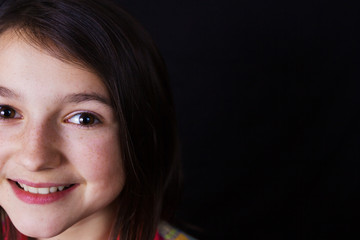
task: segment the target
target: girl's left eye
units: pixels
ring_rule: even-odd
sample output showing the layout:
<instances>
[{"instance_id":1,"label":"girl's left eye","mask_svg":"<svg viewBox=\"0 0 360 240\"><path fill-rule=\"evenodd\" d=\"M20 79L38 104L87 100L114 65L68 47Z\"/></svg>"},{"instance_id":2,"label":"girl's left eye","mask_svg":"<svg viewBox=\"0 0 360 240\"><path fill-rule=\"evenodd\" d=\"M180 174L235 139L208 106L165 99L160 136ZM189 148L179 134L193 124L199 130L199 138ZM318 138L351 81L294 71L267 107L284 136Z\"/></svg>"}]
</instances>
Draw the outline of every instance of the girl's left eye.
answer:
<instances>
[{"instance_id":1,"label":"girl's left eye","mask_svg":"<svg viewBox=\"0 0 360 240\"><path fill-rule=\"evenodd\" d=\"M20 114L15 110L11 107L6 105L0 105L0 119L14 119L21 118Z\"/></svg>"},{"instance_id":2,"label":"girl's left eye","mask_svg":"<svg viewBox=\"0 0 360 240\"><path fill-rule=\"evenodd\" d=\"M89 127L96 124L100 123L100 120L93 114L87 112L83 112L74 115L66 120L66 122L67 122L84 126L89 126Z\"/></svg>"}]
</instances>

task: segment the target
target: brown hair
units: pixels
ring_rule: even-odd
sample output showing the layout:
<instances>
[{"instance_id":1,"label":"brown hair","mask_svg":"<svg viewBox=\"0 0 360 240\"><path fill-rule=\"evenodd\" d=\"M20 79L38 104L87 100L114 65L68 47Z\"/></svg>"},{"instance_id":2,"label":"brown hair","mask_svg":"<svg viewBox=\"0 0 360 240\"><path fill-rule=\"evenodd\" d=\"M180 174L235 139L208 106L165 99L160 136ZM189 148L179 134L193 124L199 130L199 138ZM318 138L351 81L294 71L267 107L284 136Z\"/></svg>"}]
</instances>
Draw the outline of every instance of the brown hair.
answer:
<instances>
[{"instance_id":1,"label":"brown hair","mask_svg":"<svg viewBox=\"0 0 360 240\"><path fill-rule=\"evenodd\" d=\"M177 151L178 142L177 140L175 116L166 68L162 58L148 34L136 21L114 3L106 0L1 0L0 5L0 35L8 30L14 31L35 46L44 49L57 58L89 68L98 74L106 85L111 97L113 107L121 127L119 132L120 144L126 177L126 182L123 190L117 199L118 206L127 206L117 208L117 217L112 230L111 239L115 239L119 236L123 239L148 240L153 238L160 219L168 220L172 216L172 211L177 200L180 183L180 169ZM12 234L8 239L15 239L15 230L10 221L4 221L4 228L9 229ZM2 219L6 218L6 212L1 208ZM0 239L4 239L2 233Z\"/></svg>"}]
</instances>

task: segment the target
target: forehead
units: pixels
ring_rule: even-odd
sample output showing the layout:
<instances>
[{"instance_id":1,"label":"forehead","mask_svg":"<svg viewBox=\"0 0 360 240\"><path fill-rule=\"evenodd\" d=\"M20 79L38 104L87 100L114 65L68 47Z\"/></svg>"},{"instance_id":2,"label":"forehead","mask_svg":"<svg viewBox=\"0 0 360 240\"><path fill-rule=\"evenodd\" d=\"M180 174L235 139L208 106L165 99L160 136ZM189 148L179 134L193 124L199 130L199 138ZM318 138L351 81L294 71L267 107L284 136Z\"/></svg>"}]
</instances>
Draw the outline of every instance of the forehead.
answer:
<instances>
[{"instance_id":1,"label":"forehead","mask_svg":"<svg viewBox=\"0 0 360 240\"><path fill-rule=\"evenodd\" d=\"M96 92L103 95L107 95L106 89L101 79L94 73L88 69L71 62L67 62L57 58L46 50L33 45L26 39L13 32L6 32L0 35L0 84L15 88L23 89L24 84L31 84L31 88L39 88L32 90L43 91L55 91L55 93L60 94L65 91L70 92Z\"/></svg>"}]
</instances>

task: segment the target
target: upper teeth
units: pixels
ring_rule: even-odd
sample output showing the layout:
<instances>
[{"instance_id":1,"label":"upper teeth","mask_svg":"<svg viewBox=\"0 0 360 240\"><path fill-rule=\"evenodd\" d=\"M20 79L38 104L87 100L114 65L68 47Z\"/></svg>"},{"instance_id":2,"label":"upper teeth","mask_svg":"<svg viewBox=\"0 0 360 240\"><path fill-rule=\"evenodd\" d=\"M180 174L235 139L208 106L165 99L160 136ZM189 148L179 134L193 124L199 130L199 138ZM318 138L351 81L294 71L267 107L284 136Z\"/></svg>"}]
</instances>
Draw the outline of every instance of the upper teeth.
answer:
<instances>
[{"instance_id":1,"label":"upper teeth","mask_svg":"<svg viewBox=\"0 0 360 240\"><path fill-rule=\"evenodd\" d=\"M31 193L38 194L46 194L53 193L55 192L64 190L65 186L52 187L44 188L37 188L28 186L22 183L18 183L21 187L24 190Z\"/></svg>"}]
</instances>

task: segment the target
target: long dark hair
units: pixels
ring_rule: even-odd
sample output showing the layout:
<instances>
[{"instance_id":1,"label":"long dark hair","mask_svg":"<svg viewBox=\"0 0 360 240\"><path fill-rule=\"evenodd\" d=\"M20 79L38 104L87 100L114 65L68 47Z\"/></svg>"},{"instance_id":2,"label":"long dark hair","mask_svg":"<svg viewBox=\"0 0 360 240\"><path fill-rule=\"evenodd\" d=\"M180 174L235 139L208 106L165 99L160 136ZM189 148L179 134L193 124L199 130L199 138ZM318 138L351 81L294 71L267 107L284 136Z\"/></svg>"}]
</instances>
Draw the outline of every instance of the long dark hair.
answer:
<instances>
[{"instance_id":1,"label":"long dark hair","mask_svg":"<svg viewBox=\"0 0 360 240\"><path fill-rule=\"evenodd\" d=\"M175 117L172 99L169 87L168 75L162 58L148 34L133 18L111 1L98 0L0 0L0 35L8 30L13 31L38 48L44 49L57 58L72 63L91 69L102 79L110 94L113 107L121 127L119 133L120 145L126 178L126 182L124 188L116 200L118 204L117 217L112 230L111 239L116 239L119 235L122 239L147 240L154 238L157 225L161 219L169 219L177 199L180 181L180 169L177 149L178 143L177 139ZM8 239L15 239L16 230L10 221L4 221L7 217L5 211L1 209L1 217L4 223L0 230L9 229L10 235ZM4 239L2 233L0 239Z\"/></svg>"}]
</instances>

